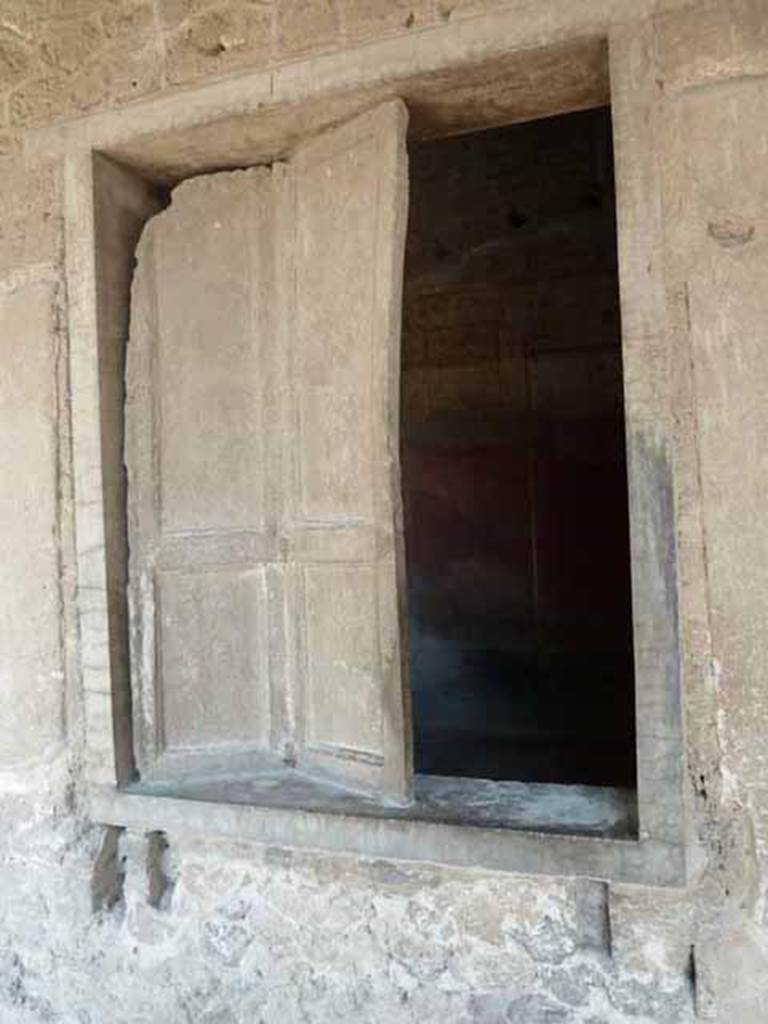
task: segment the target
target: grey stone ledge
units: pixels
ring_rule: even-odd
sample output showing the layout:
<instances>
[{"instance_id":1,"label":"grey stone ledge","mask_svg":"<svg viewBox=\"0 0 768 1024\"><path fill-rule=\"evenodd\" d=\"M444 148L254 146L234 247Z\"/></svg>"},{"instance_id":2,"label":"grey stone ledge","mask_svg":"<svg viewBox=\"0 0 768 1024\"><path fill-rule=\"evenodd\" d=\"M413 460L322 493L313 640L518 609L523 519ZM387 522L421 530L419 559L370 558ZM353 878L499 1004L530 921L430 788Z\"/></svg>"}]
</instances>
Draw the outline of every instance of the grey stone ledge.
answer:
<instances>
[{"instance_id":1,"label":"grey stone ledge","mask_svg":"<svg viewBox=\"0 0 768 1024\"><path fill-rule=\"evenodd\" d=\"M589 877L611 881L659 886L685 885L685 854L680 846L632 837L636 814L635 794L621 790L429 777L418 777L415 802L407 807L384 806L362 795L336 789L296 772L272 770L255 773L199 773L141 781L121 790L108 786L90 787L90 817L97 822L131 828L306 849L355 854L369 857L534 874Z\"/></svg>"}]
</instances>

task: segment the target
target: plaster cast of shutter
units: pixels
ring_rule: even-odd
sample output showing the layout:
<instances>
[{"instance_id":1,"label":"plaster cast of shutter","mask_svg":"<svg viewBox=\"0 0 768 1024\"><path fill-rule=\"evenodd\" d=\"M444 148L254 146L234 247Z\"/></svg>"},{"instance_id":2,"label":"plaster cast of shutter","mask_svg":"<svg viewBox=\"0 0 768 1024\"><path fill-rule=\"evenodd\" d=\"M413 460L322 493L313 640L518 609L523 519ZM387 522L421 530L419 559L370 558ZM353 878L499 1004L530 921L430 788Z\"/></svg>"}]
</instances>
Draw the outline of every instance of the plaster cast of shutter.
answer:
<instances>
[{"instance_id":1,"label":"plaster cast of shutter","mask_svg":"<svg viewBox=\"0 0 768 1024\"><path fill-rule=\"evenodd\" d=\"M270 169L261 168L191 180L175 190L172 206L147 224L138 249L126 370L126 443L130 560L131 670L138 766L145 771L162 756L269 749L274 739L268 639L270 568L277 556L275 513L268 460L274 390L268 353L274 308L274 180Z\"/></svg>"},{"instance_id":2,"label":"plaster cast of shutter","mask_svg":"<svg viewBox=\"0 0 768 1024\"><path fill-rule=\"evenodd\" d=\"M407 214L406 108L393 100L301 146L290 159L286 175L288 198L281 223L294 242L284 248L293 262L289 357L293 461L287 490L291 498L288 523L289 602L292 637L298 767L326 773L348 784L396 799L407 798L411 784L411 730L401 644L401 613L398 582L402 572L402 531L398 438L403 256Z\"/></svg>"},{"instance_id":3,"label":"plaster cast of shutter","mask_svg":"<svg viewBox=\"0 0 768 1024\"><path fill-rule=\"evenodd\" d=\"M130 562L131 669L140 770L195 752L256 751L393 799L406 798L411 785L410 726L402 668L398 579L403 565L398 445L401 289L407 206L406 110L395 100L299 147L287 164L195 178L176 189L171 207L148 223L137 253L127 371L126 436Z\"/></svg>"}]
</instances>

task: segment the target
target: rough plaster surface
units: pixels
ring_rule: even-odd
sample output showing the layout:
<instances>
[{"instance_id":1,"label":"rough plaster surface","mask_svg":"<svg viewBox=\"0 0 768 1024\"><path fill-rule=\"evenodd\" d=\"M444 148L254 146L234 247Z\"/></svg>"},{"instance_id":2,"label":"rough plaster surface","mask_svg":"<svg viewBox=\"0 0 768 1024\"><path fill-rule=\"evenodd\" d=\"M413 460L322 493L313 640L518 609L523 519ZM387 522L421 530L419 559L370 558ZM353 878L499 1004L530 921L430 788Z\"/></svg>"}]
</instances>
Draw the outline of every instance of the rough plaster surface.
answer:
<instances>
[{"instance_id":1,"label":"rough plaster surface","mask_svg":"<svg viewBox=\"0 0 768 1024\"><path fill-rule=\"evenodd\" d=\"M243 847L113 835L84 825L79 808L81 703L76 676L61 678L75 639L54 613L58 586L66 590L71 519L66 464L60 474L51 429L56 413L56 333L46 281L57 280L61 256L59 166L23 159L19 148L25 127L245 67L437 25L500 8L519 11L532 45L551 38L552 22L604 27L615 7L640 13L640 5L596 0L546 4L440 0L409 5L353 2L200 3L195 0L4 0L0 13L0 280L3 575L0 597L3 722L0 765L0 1021L4 1024L172 1021L232 1022L425 1021L609 1024L672 1024L694 1020L763 1024L768 1017L768 929L766 921L765 608L768 568L763 532L765 399L764 210L766 19L763 0L696 3L688 14L669 13L632 37L658 54L657 152L666 177L667 271L677 429L681 443L701 438L678 457L685 484L678 497L684 625L688 751L700 872L688 893L673 894L461 871L429 869ZM66 703L69 745L56 757Z\"/></svg>"},{"instance_id":2,"label":"rough plaster surface","mask_svg":"<svg viewBox=\"0 0 768 1024\"><path fill-rule=\"evenodd\" d=\"M60 601L58 571L57 485L58 481L57 378L60 339L56 330L56 287L51 282L39 281L0 295L0 417L4 439L0 451L0 562L3 568L3 585L0 591L0 750L0 764L18 763L38 757L63 740L63 669L60 642ZM19 544L20 532L26 544Z\"/></svg>"}]
</instances>

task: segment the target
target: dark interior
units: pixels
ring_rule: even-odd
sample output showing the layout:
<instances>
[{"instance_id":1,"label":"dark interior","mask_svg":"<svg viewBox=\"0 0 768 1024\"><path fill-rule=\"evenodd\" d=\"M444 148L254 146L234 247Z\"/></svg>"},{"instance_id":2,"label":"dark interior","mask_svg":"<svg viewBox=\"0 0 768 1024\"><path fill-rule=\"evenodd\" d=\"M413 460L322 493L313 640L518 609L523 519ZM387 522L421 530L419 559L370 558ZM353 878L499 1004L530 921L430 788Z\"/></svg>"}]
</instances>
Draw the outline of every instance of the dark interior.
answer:
<instances>
[{"instance_id":1,"label":"dark interior","mask_svg":"<svg viewBox=\"0 0 768 1024\"><path fill-rule=\"evenodd\" d=\"M410 205L404 301L401 446L407 563L410 657L416 771L421 773L494 779L628 786L635 785L634 702L628 521L614 192L610 110L603 108L447 139L412 144L410 152Z\"/></svg>"}]
</instances>

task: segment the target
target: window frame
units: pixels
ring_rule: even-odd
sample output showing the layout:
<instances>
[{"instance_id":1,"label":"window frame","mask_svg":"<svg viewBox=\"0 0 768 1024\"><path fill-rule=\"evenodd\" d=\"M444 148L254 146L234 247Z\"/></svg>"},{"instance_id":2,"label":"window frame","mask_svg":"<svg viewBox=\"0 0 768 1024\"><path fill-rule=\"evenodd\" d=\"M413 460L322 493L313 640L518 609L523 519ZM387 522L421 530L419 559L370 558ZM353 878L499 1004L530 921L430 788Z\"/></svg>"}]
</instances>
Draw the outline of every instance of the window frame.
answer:
<instances>
[{"instance_id":1,"label":"window frame","mask_svg":"<svg viewBox=\"0 0 768 1024\"><path fill-rule=\"evenodd\" d=\"M686 802L675 504L677 459L664 273L660 174L655 155L659 120L650 31L643 22L610 28L607 63L605 36L580 37L574 26L554 23L533 51L520 43L519 14L497 14L449 24L416 35L256 72L43 130L31 139L31 149L64 158L66 255L81 674L84 697L89 814L94 821L117 826L210 835L392 858L660 885L684 885L687 877ZM630 509L636 685L639 835L633 840L496 828L281 807L263 807L130 791L133 769L125 596L125 485L122 462L122 374L133 254L142 224L158 208L158 186L221 166L223 153L238 166L278 157L292 137L366 107L380 98L397 94L418 111L417 130L426 135L464 124L478 127L483 88L497 118L525 120L606 102L605 70L609 65L614 133ZM498 95L510 97L511 110L499 112ZM520 99L520 75L529 83L529 93ZM573 71L552 77L553 66Z\"/></svg>"}]
</instances>

